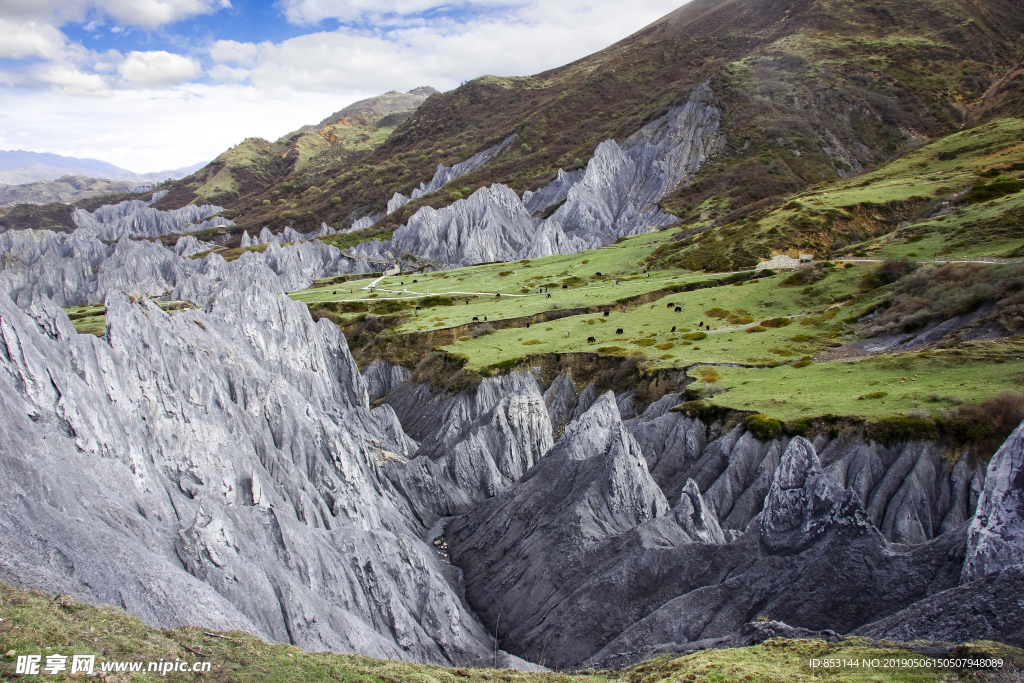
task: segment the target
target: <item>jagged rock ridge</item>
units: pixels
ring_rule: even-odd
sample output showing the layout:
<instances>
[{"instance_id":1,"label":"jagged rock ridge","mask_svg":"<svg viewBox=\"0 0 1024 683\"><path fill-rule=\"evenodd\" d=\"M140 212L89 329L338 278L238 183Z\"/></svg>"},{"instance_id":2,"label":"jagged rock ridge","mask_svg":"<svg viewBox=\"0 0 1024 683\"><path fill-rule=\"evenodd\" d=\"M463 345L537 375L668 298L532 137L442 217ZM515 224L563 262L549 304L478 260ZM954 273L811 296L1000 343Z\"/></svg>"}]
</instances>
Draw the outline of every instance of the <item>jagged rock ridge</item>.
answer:
<instances>
[{"instance_id":1,"label":"jagged rock ridge","mask_svg":"<svg viewBox=\"0 0 1024 683\"><path fill-rule=\"evenodd\" d=\"M338 329L324 321L314 324L304 306L256 287L224 290L212 307L167 314L150 302L134 304L118 293L107 297L107 338L76 334L61 310L40 297L24 313L4 293L0 298L0 392L5 428L0 434L0 573L5 581L23 581L92 601L121 605L152 623L170 626L186 623L247 630L271 640L291 642L311 650L357 652L382 657L467 665L494 656L489 637L450 586L450 569L421 538L425 532L377 465L385 452L410 455L414 445L403 433L390 406L368 409L367 389Z\"/></svg>"},{"instance_id":2,"label":"jagged rock ridge","mask_svg":"<svg viewBox=\"0 0 1024 683\"><path fill-rule=\"evenodd\" d=\"M439 210L422 207L388 242L364 242L354 249L357 253L378 258L409 252L444 268L484 262L513 260L576 252L602 246L622 236L640 234L675 222L675 218L661 211L655 202L722 148L725 140L719 131L721 112L710 104L711 90L708 82L695 89L686 103L641 129L620 146L613 140L605 140L597 148L581 178L561 173L549 187L522 199L508 187L497 183ZM564 203L547 219L533 218L532 214L564 199ZM398 194L392 201L401 202Z\"/></svg>"}]
</instances>

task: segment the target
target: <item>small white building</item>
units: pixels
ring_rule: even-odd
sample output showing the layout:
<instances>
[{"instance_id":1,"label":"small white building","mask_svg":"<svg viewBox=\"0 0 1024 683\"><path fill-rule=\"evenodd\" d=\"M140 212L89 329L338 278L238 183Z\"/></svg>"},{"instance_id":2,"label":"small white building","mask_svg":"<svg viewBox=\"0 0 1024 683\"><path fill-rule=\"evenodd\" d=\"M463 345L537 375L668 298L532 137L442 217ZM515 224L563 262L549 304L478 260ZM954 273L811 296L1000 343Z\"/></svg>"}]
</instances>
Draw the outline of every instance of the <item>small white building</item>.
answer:
<instances>
[{"instance_id":1,"label":"small white building","mask_svg":"<svg viewBox=\"0 0 1024 683\"><path fill-rule=\"evenodd\" d=\"M756 270L770 269L778 271L790 270L794 270L798 268L803 264L802 260L795 259L785 255L778 255L767 261L762 262L754 266Z\"/></svg>"}]
</instances>

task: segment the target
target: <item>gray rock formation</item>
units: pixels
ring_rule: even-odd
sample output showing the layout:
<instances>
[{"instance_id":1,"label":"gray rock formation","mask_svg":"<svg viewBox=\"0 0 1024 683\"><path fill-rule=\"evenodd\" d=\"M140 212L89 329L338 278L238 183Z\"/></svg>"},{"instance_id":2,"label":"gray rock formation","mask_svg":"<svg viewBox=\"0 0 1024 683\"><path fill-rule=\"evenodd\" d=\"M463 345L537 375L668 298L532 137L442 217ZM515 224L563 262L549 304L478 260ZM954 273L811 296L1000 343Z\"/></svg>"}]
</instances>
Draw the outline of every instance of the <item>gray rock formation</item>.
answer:
<instances>
[{"instance_id":1,"label":"gray rock formation","mask_svg":"<svg viewBox=\"0 0 1024 683\"><path fill-rule=\"evenodd\" d=\"M415 513L425 526L431 526L439 518L463 513L510 487L552 447L551 426L543 401L535 384L526 384L520 392L504 396L499 403L471 423L464 424L460 434L446 436L443 450L417 457L407 462L391 462L386 469L387 475L412 506Z\"/></svg>"},{"instance_id":2,"label":"gray rock formation","mask_svg":"<svg viewBox=\"0 0 1024 683\"><path fill-rule=\"evenodd\" d=\"M577 400L575 383L569 375L561 374L555 378L543 395L544 401L547 408L554 433L559 433L571 419Z\"/></svg>"},{"instance_id":3,"label":"gray rock formation","mask_svg":"<svg viewBox=\"0 0 1024 683\"><path fill-rule=\"evenodd\" d=\"M582 180L585 174L585 170L569 171L559 169L554 180L542 188L536 191L525 191L522 196L523 203L530 215L535 215L561 203L567 199L569 190L575 185Z\"/></svg>"},{"instance_id":4,"label":"gray rock formation","mask_svg":"<svg viewBox=\"0 0 1024 683\"><path fill-rule=\"evenodd\" d=\"M505 151L510 144L514 141L516 136L512 134L497 144L484 150L461 162L449 167L439 164L432 179L427 183L421 183L419 188L412 190L410 198L396 192L387 205L386 215L389 215L405 204L422 196L437 191L446 184L482 166L491 159Z\"/></svg>"},{"instance_id":5,"label":"gray rock formation","mask_svg":"<svg viewBox=\"0 0 1024 683\"><path fill-rule=\"evenodd\" d=\"M976 513L969 529L967 555L963 570L962 581L966 583L1013 566L1024 566L1024 423L1018 427L992 458L989 464L984 488L979 499Z\"/></svg>"},{"instance_id":6,"label":"gray rock formation","mask_svg":"<svg viewBox=\"0 0 1024 683\"><path fill-rule=\"evenodd\" d=\"M242 628L274 641L290 642L311 650L329 649L397 659L467 664L492 661L494 645L450 585L455 575L421 538L425 531L377 466L384 452L400 453L410 446L389 406L369 411L366 387L336 326L312 321L303 305L253 287L245 290L224 289L207 310L191 309L168 314L146 300L136 305L118 293L107 297L107 338L76 334L59 308L39 297L24 313L5 294L0 297L0 412L0 577L7 582L23 581L92 602L118 604L156 625L200 624L215 628Z\"/></svg>"},{"instance_id":7,"label":"gray rock formation","mask_svg":"<svg viewBox=\"0 0 1024 683\"><path fill-rule=\"evenodd\" d=\"M931 595L896 613L853 631L854 635L905 642L925 640L961 643L979 640L993 640L1024 648L1024 586L1024 567L1017 565L981 576L967 584Z\"/></svg>"},{"instance_id":8,"label":"gray rock formation","mask_svg":"<svg viewBox=\"0 0 1024 683\"><path fill-rule=\"evenodd\" d=\"M373 362L363 370L363 377L366 384L370 403L376 402L410 379L411 373L406 369L382 360Z\"/></svg>"},{"instance_id":9,"label":"gray rock formation","mask_svg":"<svg viewBox=\"0 0 1024 683\"><path fill-rule=\"evenodd\" d=\"M180 237L173 248L174 253L180 257L188 257L208 251L214 247L214 244L201 241L190 235L185 235Z\"/></svg>"},{"instance_id":10,"label":"gray rock formation","mask_svg":"<svg viewBox=\"0 0 1024 683\"><path fill-rule=\"evenodd\" d=\"M317 240L281 247L273 243L262 253L251 252L230 263L214 252L201 260L183 258L204 245L193 237L182 237L174 249L165 248L160 243L123 237L110 246L80 229L71 234L26 230L0 233L0 249L18 256L25 267L0 273L19 305L26 306L34 298L44 296L63 306L101 303L108 290L122 291L137 297L171 297L204 305L218 287L233 279L243 286L248 282L259 282L264 288L281 292L306 288L316 279L354 272L368 272L373 266L363 259L350 258L337 249Z\"/></svg>"},{"instance_id":11,"label":"gray rock formation","mask_svg":"<svg viewBox=\"0 0 1024 683\"><path fill-rule=\"evenodd\" d=\"M710 104L711 87L706 83L695 88L687 102L631 136L620 146L613 140L605 140L597 148L581 179L561 175L553 181L552 189L545 188L527 197L528 205L506 186L495 184L439 210L423 207L386 242L364 242L355 248L356 253L377 258L409 251L442 267L574 253L607 244L622 236L640 234L674 222L675 218L661 211L655 202L722 148L725 139L719 131L720 111ZM565 191L565 202L546 220L531 217L536 208L560 196ZM394 197L388 208L400 206L401 196Z\"/></svg>"},{"instance_id":12,"label":"gray rock formation","mask_svg":"<svg viewBox=\"0 0 1024 683\"><path fill-rule=\"evenodd\" d=\"M294 243L304 242L340 233L323 222L320 228L309 233L301 233L288 226L281 233L275 234L265 227L261 231L257 237L251 238L244 230L239 247L244 248L272 243L280 245Z\"/></svg>"},{"instance_id":13,"label":"gray rock formation","mask_svg":"<svg viewBox=\"0 0 1024 683\"><path fill-rule=\"evenodd\" d=\"M90 213L83 209L76 209L71 216L79 230L101 240L118 240L123 237L155 237L163 234L195 232L213 227L228 226L235 224L230 220L213 215L223 211L223 207L211 205L198 205L190 204L175 210L163 211L152 208L150 203L139 200L126 201L115 205L105 205Z\"/></svg>"},{"instance_id":14,"label":"gray rock formation","mask_svg":"<svg viewBox=\"0 0 1024 683\"><path fill-rule=\"evenodd\" d=\"M614 396L608 393L568 427L551 452L512 487L449 523L445 536L453 561L464 570L467 598L490 628L499 623L498 639L505 647L532 660L559 666L632 662L654 651L732 634L763 612L799 628L845 632L903 609L933 592L957 585L965 536L965 527L913 548L892 545L871 525L857 497L827 479L811 443L801 438L790 443L775 470L765 510L739 539L730 543L694 479L683 484L678 504L670 511L634 439L618 417ZM842 589L837 591L837 571L842 577Z\"/></svg>"},{"instance_id":15,"label":"gray rock formation","mask_svg":"<svg viewBox=\"0 0 1024 683\"><path fill-rule=\"evenodd\" d=\"M840 489L850 489L856 493L870 520L890 541L912 545L924 543L942 534L960 527L973 516L985 477L984 465L968 455L952 463L935 444L910 443L890 448L866 442L855 429L831 439L819 439L816 448L825 477ZM767 443L759 442L740 425L725 434L716 434L707 425L667 409L679 402L679 395L672 394L649 406L644 413L626 424L640 445L652 475L671 501L678 498L686 481L692 478L718 516L724 531L742 532L761 511L783 450L789 445L788 439Z\"/></svg>"}]
</instances>

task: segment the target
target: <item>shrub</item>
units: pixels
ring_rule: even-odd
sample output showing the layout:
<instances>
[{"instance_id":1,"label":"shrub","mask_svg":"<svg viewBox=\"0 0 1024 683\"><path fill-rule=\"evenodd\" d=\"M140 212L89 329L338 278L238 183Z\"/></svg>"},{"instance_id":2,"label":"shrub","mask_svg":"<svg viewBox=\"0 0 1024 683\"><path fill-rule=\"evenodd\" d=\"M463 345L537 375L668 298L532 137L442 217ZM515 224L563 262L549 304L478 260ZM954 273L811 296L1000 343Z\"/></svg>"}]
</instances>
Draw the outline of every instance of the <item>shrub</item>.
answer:
<instances>
[{"instance_id":1,"label":"shrub","mask_svg":"<svg viewBox=\"0 0 1024 683\"><path fill-rule=\"evenodd\" d=\"M707 338L707 334L703 332L693 332L691 333L683 334L682 337L683 339L695 341L700 340Z\"/></svg>"},{"instance_id":2,"label":"shrub","mask_svg":"<svg viewBox=\"0 0 1024 683\"><path fill-rule=\"evenodd\" d=\"M272 204L271 200L267 199L263 199L261 203L263 205L270 205Z\"/></svg>"},{"instance_id":3,"label":"shrub","mask_svg":"<svg viewBox=\"0 0 1024 683\"><path fill-rule=\"evenodd\" d=\"M729 323L739 325L752 323L754 319L750 316L740 316L730 315L727 320Z\"/></svg>"},{"instance_id":4,"label":"shrub","mask_svg":"<svg viewBox=\"0 0 1024 683\"><path fill-rule=\"evenodd\" d=\"M422 308L427 308L435 306L452 306L456 303L453 298L441 296L430 296L422 298L418 301L418 305Z\"/></svg>"},{"instance_id":5,"label":"shrub","mask_svg":"<svg viewBox=\"0 0 1024 683\"><path fill-rule=\"evenodd\" d=\"M353 302L340 302L338 304L343 312L350 313L368 312L368 305L363 302Z\"/></svg>"},{"instance_id":6,"label":"shrub","mask_svg":"<svg viewBox=\"0 0 1024 683\"><path fill-rule=\"evenodd\" d=\"M670 412L676 412L684 414L692 418L701 420L704 424L709 426L718 421L726 418L734 412L728 407L711 404L698 400L686 402L670 408Z\"/></svg>"},{"instance_id":7,"label":"shrub","mask_svg":"<svg viewBox=\"0 0 1024 683\"><path fill-rule=\"evenodd\" d=\"M881 391L876 392L872 392L861 396L859 396L857 400L874 399L879 399L887 396L887 392Z\"/></svg>"},{"instance_id":8,"label":"shrub","mask_svg":"<svg viewBox=\"0 0 1024 683\"><path fill-rule=\"evenodd\" d=\"M915 417L903 416L895 416L881 419L866 426L866 435L868 439L888 447L896 444L912 441L931 441L936 439L938 434L934 422Z\"/></svg>"},{"instance_id":9,"label":"shrub","mask_svg":"<svg viewBox=\"0 0 1024 683\"><path fill-rule=\"evenodd\" d=\"M511 275L515 272L514 271L509 270L505 271L501 271L497 274L502 277L506 277Z\"/></svg>"},{"instance_id":10,"label":"shrub","mask_svg":"<svg viewBox=\"0 0 1024 683\"><path fill-rule=\"evenodd\" d=\"M493 332L493 328L488 324L484 323L475 327L469 334L474 338L478 338L484 336Z\"/></svg>"},{"instance_id":11,"label":"shrub","mask_svg":"<svg viewBox=\"0 0 1024 683\"><path fill-rule=\"evenodd\" d=\"M767 328L761 325L755 325L750 327L745 330L748 333L754 333L763 332L767 331Z\"/></svg>"},{"instance_id":12,"label":"shrub","mask_svg":"<svg viewBox=\"0 0 1024 683\"><path fill-rule=\"evenodd\" d=\"M730 315L730 311L717 307L715 307L705 311L705 315L716 318L721 319L725 319Z\"/></svg>"},{"instance_id":13,"label":"shrub","mask_svg":"<svg viewBox=\"0 0 1024 683\"><path fill-rule=\"evenodd\" d=\"M778 285L781 287L792 287L810 285L824 278L828 272L825 268L813 265L809 265L801 268L785 279Z\"/></svg>"},{"instance_id":14,"label":"shrub","mask_svg":"<svg viewBox=\"0 0 1024 683\"><path fill-rule=\"evenodd\" d=\"M780 328L792 324L791 318L779 317L766 320L761 322L760 325L767 328Z\"/></svg>"},{"instance_id":15,"label":"shrub","mask_svg":"<svg viewBox=\"0 0 1024 683\"><path fill-rule=\"evenodd\" d=\"M634 343L639 346L644 347L654 346L656 343L656 339L643 338L645 339L640 339L635 341Z\"/></svg>"},{"instance_id":16,"label":"shrub","mask_svg":"<svg viewBox=\"0 0 1024 683\"><path fill-rule=\"evenodd\" d=\"M398 312L408 308L409 304L406 302L395 300L387 300L379 303L374 307L374 312L378 314L389 314Z\"/></svg>"},{"instance_id":17,"label":"shrub","mask_svg":"<svg viewBox=\"0 0 1024 683\"><path fill-rule=\"evenodd\" d=\"M987 184L981 182L976 185L965 195L964 200L968 204L984 202L1011 194L1019 192L1024 188L1024 180L1001 180L997 180Z\"/></svg>"},{"instance_id":18,"label":"shrub","mask_svg":"<svg viewBox=\"0 0 1024 683\"><path fill-rule=\"evenodd\" d=\"M780 420L761 414L757 414L749 416L743 420L743 424L752 435L760 441L771 441L781 438L783 434L783 424Z\"/></svg>"},{"instance_id":19,"label":"shrub","mask_svg":"<svg viewBox=\"0 0 1024 683\"><path fill-rule=\"evenodd\" d=\"M330 202L333 206L334 205L340 204L342 200L339 196L335 196L331 198Z\"/></svg>"},{"instance_id":20,"label":"shrub","mask_svg":"<svg viewBox=\"0 0 1024 683\"><path fill-rule=\"evenodd\" d=\"M674 347L674 344L671 342L664 342L666 343L657 344L657 348L661 350L668 350Z\"/></svg>"},{"instance_id":21,"label":"shrub","mask_svg":"<svg viewBox=\"0 0 1024 683\"><path fill-rule=\"evenodd\" d=\"M697 373L701 381L702 381L706 384L712 384L716 382L721 378L715 369L711 368L701 368Z\"/></svg>"},{"instance_id":22,"label":"shrub","mask_svg":"<svg viewBox=\"0 0 1024 683\"><path fill-rule=\"evenodd\" d=\"M597 352L602 355L620 355L626 350L622 347L618 346L609 346L607 347L601 347L597 349Z\"/></svg>"},{"instance_id":23,"label":"shrub","mask_svg":"<svg viewBox=\"0 0 1024 683\"><path fill-rule=\"evenodd\" d=\"M536 345L543 344L542 340L532 339L523 342L523 345Z\"/></svg>"},{"instance_id":24,"label":"shrub","mask_svg":"<svg viewBox=\"0 0 1024 683\"><path fill-rule=\"evenodd\" d=\"M965 406L954 410L936 419L936 422L943 434L961 443L973 443L983 441L993 436L996 430L996 423L979 408L974 406Z\"/></svg>"}]
</instances>

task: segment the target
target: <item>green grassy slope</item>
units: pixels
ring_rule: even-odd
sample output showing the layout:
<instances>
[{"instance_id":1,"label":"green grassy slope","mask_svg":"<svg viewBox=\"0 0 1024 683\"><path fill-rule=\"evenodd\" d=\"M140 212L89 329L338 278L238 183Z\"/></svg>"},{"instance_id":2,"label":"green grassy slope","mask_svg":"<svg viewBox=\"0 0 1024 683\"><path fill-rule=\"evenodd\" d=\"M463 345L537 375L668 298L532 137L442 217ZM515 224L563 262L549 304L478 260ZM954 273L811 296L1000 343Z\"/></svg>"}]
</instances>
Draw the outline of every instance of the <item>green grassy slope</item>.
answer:
<instances>
[{"instance_id":1,"label":"green grassy slope","mask_svg":"<svg viewBox=\"0 0 1024 683\"><path fill-rule=\"evenodd\" d=\"M678 232L677 239L651 256L650 263L657 266L677 265L721 271L750 266L776 253L810 252L820 256L896 256L966 258L978 256L1016 256L1024 241L1024 182L1024 119L996 119L937 140L871 172L817 186L789 196L776 207L759 211L725 225L717 225L712 219L687 225L688 232ZM984 191L994 183L998 191Z\"/></svg>"},{"instance_id":2,"label":"green grassy slope","mask_svg":"<svg viewBox=\"0 0 1024 683\"><path fill-rule=\"evenodd\" d=\"M97 672L104 663L178 661L211 663L210 673L107 673L101 679L115 683L151 681L209 681L215 683L267 683L339 681L346 683L480 683L575 683L590 682L657 683L686 680L705 680L727 682L810 681L863 682L917 682L969 680L983 681L985 676L958 670L940 672L931 667L810 667L811 659L880 660L920 659L912 650L896 644L855 638L832 644L816 641L773 639L754 647L702 651L678 657L662 657L619 671L526 673L488 668L448 668L327 653L310 653L289 645L270 645L244 632L214 633L195 626L167 629L153 628L116 607L92 607L63 596L52 597L38 591L28 591L0 585L0 680L23 679L14 673L17 655L42 655L45 665L47 655L95 654ZM1002 658L1005 668L1024 666L1024 651L997 643L981 642L955 648L954 657ZM67 671L57 675L45 674L24 679L71 681Z\"/></svg>"}]
</instances>

